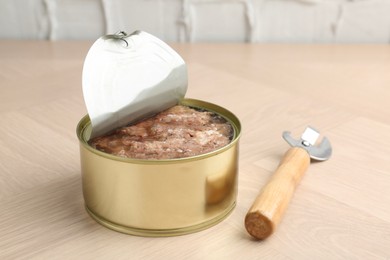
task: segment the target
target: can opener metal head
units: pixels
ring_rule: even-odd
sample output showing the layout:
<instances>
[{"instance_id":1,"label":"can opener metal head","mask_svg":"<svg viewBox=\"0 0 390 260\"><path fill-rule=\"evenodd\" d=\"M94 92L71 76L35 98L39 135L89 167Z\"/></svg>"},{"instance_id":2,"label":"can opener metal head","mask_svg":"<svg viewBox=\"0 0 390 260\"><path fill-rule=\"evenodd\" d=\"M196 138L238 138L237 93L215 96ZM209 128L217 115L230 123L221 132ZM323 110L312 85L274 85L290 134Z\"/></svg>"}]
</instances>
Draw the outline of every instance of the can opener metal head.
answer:
<instances>
[{"instance_id":1,"label":"can opener metal head","mask_svg":"<svg viewBox=\"0 0 390 260\"><path fill-rule=\"evenodd\" d=\"M308 126L304 132L299 140L292 138L289 131L284 131L282 136L286 141L289 144L293 147L299 147L307 151L310 157L315 160L322 161L329 159L332 153L332 149L331 145L329 141L326 137L323 137L321 143L318 145L316 145L316 141L319 139L320 133L312 127Z\"/></svg>"},{"instance_id":2,"label":"can opener metal head","mask_svg":"<svg viewBox=\"0 0 390 260\"><path fill-rule=\"evenodd\" d=\"M267 184L263 188L245 217L245 226L249 234L258 239L265 239L273 233L280 221L294 192L310 163L310 158L315 160L322 161L329 159L332 153L332 148L328 139L325 136L320 143L316 144L320 135L318 131L311 127L307 127L299 140L292 138L289 131L283 132L283 138L292 146L285 154L278 167Z\"/></svg>"}]
</instances>

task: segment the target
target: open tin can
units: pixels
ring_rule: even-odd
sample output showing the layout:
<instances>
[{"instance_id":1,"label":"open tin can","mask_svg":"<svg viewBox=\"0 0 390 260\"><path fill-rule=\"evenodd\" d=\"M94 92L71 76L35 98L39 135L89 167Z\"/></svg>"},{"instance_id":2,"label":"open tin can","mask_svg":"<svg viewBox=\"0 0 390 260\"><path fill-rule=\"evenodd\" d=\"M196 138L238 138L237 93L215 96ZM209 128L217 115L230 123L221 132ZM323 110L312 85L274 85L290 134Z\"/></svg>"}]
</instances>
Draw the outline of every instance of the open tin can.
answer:
<instances>
[{"instance_id":1,"label":"open tin can","mask_svg":"<svg viewBox=\"0 0 390 260\"><path fill-rule=\"evenodd\" d=\"M97 222L111 229L125 233L143 236L169 236L185 234L205 229L222 221L235 207L237 191L238 167L238 146L241 133L241 125L237 117L229 111L219 106L203 101L191 99L183 99L180 103L186 106L207 110L215 113L225 118L232 126L234 130L233 140L227 145L210 153L185 158L164 160L147 160L123 158L102 152L91 147L88 143L91 133L91 124L88 115L82 118L77 127L77 133L80 143L80 150L83 194L87 211Z\"/></svg>"}]
</instances>

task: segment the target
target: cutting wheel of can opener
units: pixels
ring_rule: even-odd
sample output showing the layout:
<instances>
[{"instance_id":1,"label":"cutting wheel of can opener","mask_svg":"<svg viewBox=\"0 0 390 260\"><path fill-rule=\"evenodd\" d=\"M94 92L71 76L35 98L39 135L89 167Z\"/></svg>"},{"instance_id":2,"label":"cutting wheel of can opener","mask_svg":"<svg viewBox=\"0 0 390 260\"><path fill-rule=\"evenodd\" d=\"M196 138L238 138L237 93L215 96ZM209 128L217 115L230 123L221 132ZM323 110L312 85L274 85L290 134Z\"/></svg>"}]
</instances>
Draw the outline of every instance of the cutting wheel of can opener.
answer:
<instances>
[{"instance_id":1,"label":"cutting wheel of can opener","mask_svg":"<svg viewBox=\"0 0 390 260\"><path fill-rule=\"evenodd\" d=\"M310 163L310 158L319 161L323 161L330 158L332 150L329 140L324 136L320 144L316 145L320 133L311 127L307 127L302 135L300 140L296 140L290 136L290 132L283 132L283 138L292 146L285 154L274 174L255 200L252 206L249 210L245 218L245 226L249 234L258 239L265 239L273 233L280 221L294 192L295 189Z\"/></svg>"}]
</instances>

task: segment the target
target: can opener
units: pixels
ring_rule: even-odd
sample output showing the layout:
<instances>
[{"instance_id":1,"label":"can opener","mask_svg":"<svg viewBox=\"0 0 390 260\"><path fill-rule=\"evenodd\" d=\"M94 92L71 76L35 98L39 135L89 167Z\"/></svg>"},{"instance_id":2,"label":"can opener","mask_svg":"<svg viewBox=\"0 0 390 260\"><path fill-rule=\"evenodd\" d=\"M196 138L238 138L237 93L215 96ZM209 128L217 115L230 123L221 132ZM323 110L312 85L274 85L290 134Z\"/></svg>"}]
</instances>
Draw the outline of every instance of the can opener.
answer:
<instances>
[{"instance_id":1,"label":"can opener","mask_svg":"<svg viewBox=\"0 0 390 260\"><path fill-rule=\"evenodd\" d=\"M292 146L285 154L274 174L255 200L252 206L249 210L245 218L245 226L248 233L257 239L264 239L271 235L279 224L288 204L292 197L296 187L303 176L310 163L310 158L319 161L323 161L329 159L332 153L331 145L328 139L324 137L319 145L315 145L320 134L313 127L307 127L299 140L293 139L288 131L283 132L283 138Z\"/></svg>"}]
</instances>

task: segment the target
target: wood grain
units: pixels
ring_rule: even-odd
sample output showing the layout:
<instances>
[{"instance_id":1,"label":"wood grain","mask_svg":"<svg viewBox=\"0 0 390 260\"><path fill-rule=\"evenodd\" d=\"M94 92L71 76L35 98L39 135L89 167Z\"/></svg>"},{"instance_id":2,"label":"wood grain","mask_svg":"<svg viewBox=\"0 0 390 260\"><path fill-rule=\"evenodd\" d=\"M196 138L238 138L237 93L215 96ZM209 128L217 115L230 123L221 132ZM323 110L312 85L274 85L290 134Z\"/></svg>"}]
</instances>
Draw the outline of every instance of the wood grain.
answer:
<instances>
[{"instance_id":1,"label":"wood grain","mask_svg":"<svg viewBox=\"0 0 390 260\"><path fill-rule=\"evenodd\" d=\"M184 236L165 238L145 238L126 235L106 229L92 220L84 210L81 186L78 144L75 132L76 124L86 112L81 91L81 75L83 60L92 42L60 42L0 41L0 259L326 259L390 259L390 79L390 47L386 45L318 45L196 44L176 44L172 45L186 60L189 70L189 88L187 96L219 104L233 111L242 120L243 134L240 143L240 169L237 206L232 215L221 223L204 231ZM297 189L276 232L266 240L260 242L252 239L244 228L244 218L258 192L267 182L289 146L281 137L282 131L288 130L297 137L307 125L314 126L330 139L333 149L332 159L325 162L311 164Z\"/></svg>"}]
</instances>

